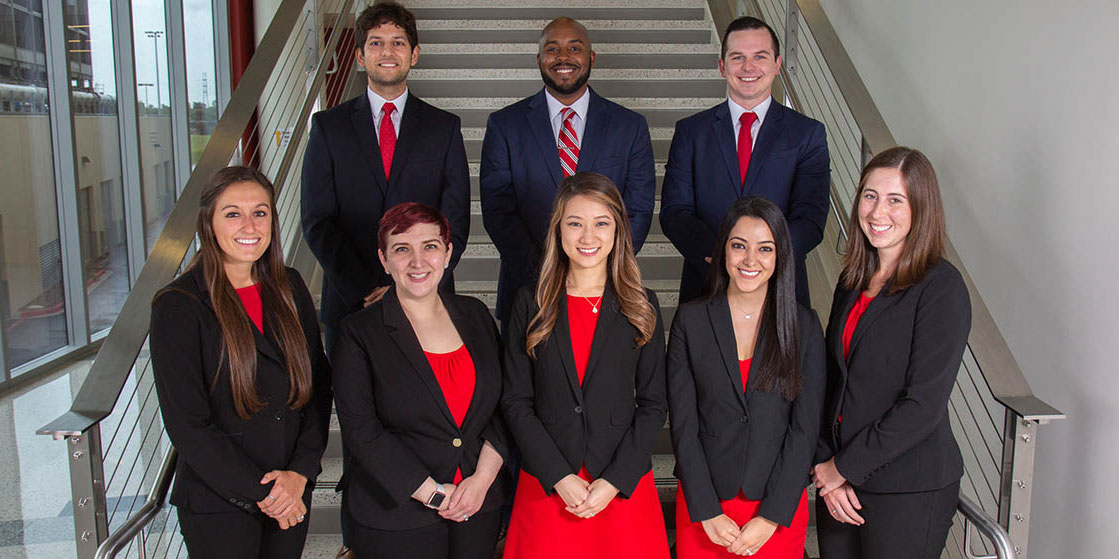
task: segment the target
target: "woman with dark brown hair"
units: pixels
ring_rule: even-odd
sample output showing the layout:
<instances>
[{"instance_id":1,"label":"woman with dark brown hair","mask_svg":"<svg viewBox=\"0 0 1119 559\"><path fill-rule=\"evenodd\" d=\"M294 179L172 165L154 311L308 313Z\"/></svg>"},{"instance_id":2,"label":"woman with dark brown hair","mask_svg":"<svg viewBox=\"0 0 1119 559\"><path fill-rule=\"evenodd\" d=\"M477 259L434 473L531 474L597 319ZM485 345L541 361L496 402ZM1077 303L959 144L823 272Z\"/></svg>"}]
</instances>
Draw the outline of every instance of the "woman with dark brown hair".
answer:
<instances>
[{"instance_id":1,"label":"woman with dark brown hair","mask_svg":"<svg viewBox=\"0 0 1119 559\"><path fill-rule=\"evenodd\" d=\"M958 270L945 259L945 221L936 175L927 157L912 148L894 147L875 156L864 169L849 220L847 249L827 328L828 377L824 421L813 474L818 490L816 502L819 545L822 559L898 557L935 559L941 555L958 501L962 459L950 425L947 406L970 330L971 310L967 288Z\"/></svg>"},{"instance_id":2,"label":"woman with dark brown hair","mask_svg":"<svg viewBox=\"0 0 1119 559\"><path fill-rule=\"evenodd\" d=\"M326 444L331 404L330 370L322 349L312 298L297 271L284 267L272 184L260 171L244 167L229 167L216 173L203 188L197 222L200 249L185 273L156 294L152 304L150 351L158 397L168 436L180 454L170 501L177 507L180 528L191 558L299 558L305 541L311 494Z\"/></svg>"},{"instance_id":3,"label":"woman with dark brown hair","mask_svg":"<svg viewBox=\"0 0 1119 559\"><path fill-rule=\"evenodd\" d=\"M617 188L603 175L583 172L564 179L555 198L538 283L520 291L508 323L503 407L507 422L521 453L522 466L505 546L506 558L669 558L663 518L651 471L651 451L658 432L663 428L667 408L664 369L664 331L655 294L643 288L632 244L626 210Z\"/></svg>"}]
</instances>

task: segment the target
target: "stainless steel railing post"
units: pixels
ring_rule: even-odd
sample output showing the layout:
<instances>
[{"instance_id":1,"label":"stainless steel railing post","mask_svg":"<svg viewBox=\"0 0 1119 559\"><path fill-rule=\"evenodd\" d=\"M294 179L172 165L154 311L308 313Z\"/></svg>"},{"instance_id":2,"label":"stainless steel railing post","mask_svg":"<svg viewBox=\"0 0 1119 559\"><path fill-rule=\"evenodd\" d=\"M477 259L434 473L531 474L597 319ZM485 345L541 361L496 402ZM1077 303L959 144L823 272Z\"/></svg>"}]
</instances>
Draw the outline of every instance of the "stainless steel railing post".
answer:
<instances>
[{"instance_id":1,"label":"stainless steel railing post","mask_svg":"<svg viewBox=\"0 0 1119 559\"><path fill-rule=\"evenodd\" d=\"M103 462L100 434L100 424L93 426L83 433L67 437L67 449L72 495L72 507L74 518L76 555L78 559L93 559L100 544L108 535L108 527Z\"/></svg>"}]
</instances>

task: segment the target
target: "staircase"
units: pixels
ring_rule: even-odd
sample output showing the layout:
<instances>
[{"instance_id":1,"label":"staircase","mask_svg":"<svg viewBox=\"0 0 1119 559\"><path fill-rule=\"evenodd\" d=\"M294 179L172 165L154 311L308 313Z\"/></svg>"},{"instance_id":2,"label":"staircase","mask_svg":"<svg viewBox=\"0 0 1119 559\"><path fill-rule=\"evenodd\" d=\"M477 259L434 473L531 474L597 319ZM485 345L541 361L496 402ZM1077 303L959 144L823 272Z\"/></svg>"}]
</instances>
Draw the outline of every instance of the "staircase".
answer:
<instances>
[{"instance_id":1,"label":"staircase","mask_svg":"<svg viewBox=\"0 0 1119 559\"><path fill-rule=\"evenodd\" d=\"M494 309L500 256L483 227L478 185L481 148L488 114L536 92L543 86L535 60L540 31L553 17L570 16L587 26L597 58L589 83L600 94L644 115L649 125L657 172L657 204L651 230L638 257L646 286L657 292L667 330L675 313L682 258L661 231L658 218L660 188L675 122L725 100L725 83L718 72L719 40L704 0L632 0L628 2L601 0L579 0L559 6L533 7L504 0L504 6L490 2L455 0L418 0L405 3L417 18L421 51L419 62L409 75L409 90L434 105L459 115L471 172L471 216L469 244L455 271L457 292L479 298ZM340 436L336 418L332 418L331 437L314 499L306 557L331 557L339 544L339 496L332 489L341 472ZM654 448L653 468L672 542L676 480L672 475L674 460L667 425ZM351 88L351 97L365 90L365 74L357 73ZM320 279L317 271L311 290L318 293Z\"/></svg>"}]
</instances>

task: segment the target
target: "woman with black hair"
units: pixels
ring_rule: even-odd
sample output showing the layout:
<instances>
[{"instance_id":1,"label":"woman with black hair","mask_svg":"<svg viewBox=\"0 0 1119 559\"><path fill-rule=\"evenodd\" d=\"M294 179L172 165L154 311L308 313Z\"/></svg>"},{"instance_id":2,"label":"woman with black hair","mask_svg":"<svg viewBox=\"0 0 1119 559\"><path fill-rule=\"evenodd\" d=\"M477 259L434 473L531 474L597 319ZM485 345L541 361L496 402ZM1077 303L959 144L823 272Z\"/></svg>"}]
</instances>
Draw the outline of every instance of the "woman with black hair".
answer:
<instances>
[{"instance_id":1,"label":"woman with black hair","mask_svg":"<svg viewBox=\"0 0 1119 559\"><path fill-rule=\"evenodd\" d=\"M786 222L779 209L765 198L753 197L738 199L724 217L702 299L679 308L671 329L667 358L668 398L678 480L676 552L680 559L728 557L735 555L790 559L803 557L808 518L806 488L818 434L825 375L824 345L821 328L813 311L796 303L793 250Z\"/></svg>"},{"instance_id":2,"label":"woman with black hair","mask_svg":"<svg viewBox=\"0 0 1119 559\"><path fill-rule=\"evenodd\" d=\"M330 369L321 346L317 318L311 297L298 272L283 265L273 185L260 171L245 167L229 167L217 172L203 188L197 222L200 249L186 272L156 294L152 304L150 352L158 398L168 436L180 455L170 500L177 508L180 527L189 555L194 558L299 558L306 538L311 495L326 445L331 404Z\"/></svg>"}]
</instances>

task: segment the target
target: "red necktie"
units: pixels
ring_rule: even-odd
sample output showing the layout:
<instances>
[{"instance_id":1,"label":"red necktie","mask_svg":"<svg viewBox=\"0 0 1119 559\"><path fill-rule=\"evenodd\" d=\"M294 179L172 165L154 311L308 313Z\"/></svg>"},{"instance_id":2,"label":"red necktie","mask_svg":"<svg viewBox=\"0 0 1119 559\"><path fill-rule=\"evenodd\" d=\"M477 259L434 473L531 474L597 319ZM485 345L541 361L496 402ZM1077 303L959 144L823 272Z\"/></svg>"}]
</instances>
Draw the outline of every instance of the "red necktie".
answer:
<instances>
[{"instance_id":1,"label":"red necktie","mask_svg":"<svg viewBox=\"0 0 1119 559\"><path fill-rule=\"evenodd\" d=\"M571 120L576 114L574 110L569 107L565 107L560 111L563 118L559 135L559 143L558 148L561 165L565 178L575 174L577 168L580 151L577 142L577 136L573 127Z\"/></svg>"},{"instance_id":2,"label":"red necktie","mask_svg":"<svg viewBox=\"0 0 1119 559\"><path fill-rule=\"evenodd\" d=\"M740 116L739 120L741 124L738 137L738 158L740 177L740 188L744 187L746 177L752 151L752 140L751 127L753 123L757 118L756 114L752 112L745 112Z\"/></svg>"},{"instance_id":3,"label":"red necktie","mask_svg":"<svg viewBox=\"0 0 1119 559\"><path fill-rule=\"evenodd\" d=\"M392 122L391 115L395 108L394 104L390 102L385 102L382 108L382 116L379 128L379 142L386 180L389 178L394 153L397 139L396 132Z\"/></svg>"}]
</instances>

